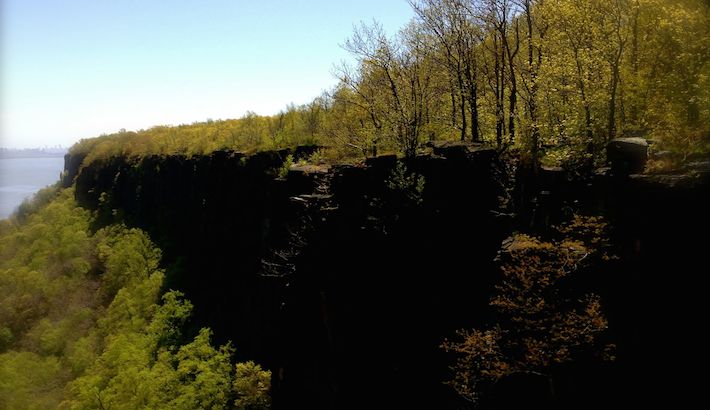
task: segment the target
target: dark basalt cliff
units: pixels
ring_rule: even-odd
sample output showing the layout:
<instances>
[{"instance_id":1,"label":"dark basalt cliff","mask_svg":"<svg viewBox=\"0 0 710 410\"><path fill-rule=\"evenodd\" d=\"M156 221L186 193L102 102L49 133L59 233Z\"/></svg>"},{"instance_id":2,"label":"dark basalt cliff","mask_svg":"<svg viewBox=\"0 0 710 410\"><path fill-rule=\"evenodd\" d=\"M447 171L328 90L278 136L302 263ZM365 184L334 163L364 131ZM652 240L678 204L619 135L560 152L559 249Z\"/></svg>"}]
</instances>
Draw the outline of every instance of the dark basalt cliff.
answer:
<instances>
[{"instance_id":1,"label":"dark basalt cliff","mask_svg":"<svg viewBox=\"0 0 710 410\"><path fill-rule=\"evenodd\" d=\"M397 161L394 156L376 158L364 166L341 166L325 170L314 167L293 168L284 179L275 177L288 152L264 152L247 157L237 153L219 152L203 157L147 157L133 164L119 157L87 166L76 175L76 197L82 206L97 210L100 225L117 219L146 230L163 250L169 287L183 290L195 305L196 323L210 325L220 340L233 340L240 356L258 361L273 370L275 406L321 408L438 403L456 398L441 381L447 378L445 360L437 345L456 329L475 325L486 305L494 272L493 260L500 243L510 230L495 217L503 191L501 167L493 150L460 148L442 149L450 158L430 154L407 163L408 169L424 176L425 183L420 206L403 191L388 188L386 182Z\"/></svg>"},{"instance_id":2,"label":"dark basalt cliff","mask_svg":"<svg viewBox=\"0 0 710 410\"><path fill-rule=\"evenodd\" d=\"M442 381L448 378L447 359L438 347L444 337L452 337L456 329L474 327L489 321L486 308L496 274L494 259L502 241L515 228L542 233L573 210L605 214L614 226L613 240L621 258L592 285L608 304L611 330L617 340L619 361L612 369L567 371L559 388L573 403L604 404L623 389L630 405L644 388L670 386L672 375L652 376L652 370L676 368L674 360L692 360L696 350L686 346L685 338L696 338L701 275L708 270L703 255L708 240L691 237L708 233L709 173L700 170L673 177L600 175L583 181L567 178L562 170L545 170L533 180L520 171L515 176L492 148L456 145L436 148L433 154L406 161L407 169L423 176L426 182L420 197L412 189L394 189L386 182L399 161L394 157L377 157L363 166L293 167L284 179L276 177L289 151L264 152L250 156L227 151L201 157L147 157L135 162L117 157L79 168L80 159L68 157L64 185L76 184L76 198L82 206L97 211L99 225L117 221L145 229L163 250L168 277L166 287L182 290L195 305L195 326L210 325L219 341L232 340L240 357L256 360L272 370L275 408L458 408L464 405ZM302 148L291 153L297 158L309 151Z\"/></svg>"}]
</instances>

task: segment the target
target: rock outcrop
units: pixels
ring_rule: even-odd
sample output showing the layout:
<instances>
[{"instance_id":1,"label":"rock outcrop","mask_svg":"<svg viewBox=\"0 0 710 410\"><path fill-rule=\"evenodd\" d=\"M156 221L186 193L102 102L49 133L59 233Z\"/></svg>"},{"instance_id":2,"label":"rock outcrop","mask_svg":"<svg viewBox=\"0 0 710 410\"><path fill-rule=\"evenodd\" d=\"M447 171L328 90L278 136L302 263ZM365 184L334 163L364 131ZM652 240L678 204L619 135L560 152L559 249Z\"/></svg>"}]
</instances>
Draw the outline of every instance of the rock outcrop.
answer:
<instances>
[{"instance_id":1,"label":"rock outcrop","mask_svg":"<svg viewBox=\"0 0 710 410\"><path fill-rule=\"evenodd\" d=\"M375 157L362 166L347 165L327 167L293 166L284 179L277 176L290 151L264 152L250 156L232 152L216 152L207 157L148 157L136 162L115 158L85 165L76 176L76 197L81 205L97 211L100 225L119 220L146 230L163 250L168 275L166 287L183 290L195 306L196 326L209 323L219 341L232 340L243 358L258 360L273 371L274 404L283 408L359 408L372 406L397 407L456 407L459 399L441 382L449 377L446 360L438 347L444 337L484 320L495 267L493 260L502 239L509 234L508 227L499 223L500 197L505 195L501 170L494 150L473 145L405 161L406 171L424 179L423 190L388 182L400 160L393 156Z\"/></svg>"},{"instance_id":2,"label":"rock outcrop","mask_svg":"<svg viewBox=\"0 0 710 410\"><path fill-rule=\"evenodd\" d=\"M626 175L639 173L643 172L648 158L648 143L644 138L636 137L620 138L611 140L607 145L607 158L610 162L612 171L615 175Z\"/></svg>"},{"instance_id":3,"label":"rock outcrop","mask_svg":"<svg viewBox=\"0 0 710 410\"><path fill-rule=\"evenodd\" d=\"M68 156L64 185L74 181L79 204L97 211L98 225L119 221L145 229L164 252L168 288L183 290L195 305L195 327L210 325L219 341L233 340L241 359L254 359L272 369L275 408L360 408L367 407L460 408L465 405L443 381L450 377L440 343L458 329L478 327L493 320L486 309L497 274L494 258L502 240L515 229L541 235L573 213L603 214L613 225L612 240L620 257L603 271L589 273L590 283L605 303L619 360L612 368L574 367L554 370L555 394L536 388L542 378L522 379L498 386L497 392L537 390L539 399L562 408L596 408L614 403L632 406L643 402L644 392L674 389L679 363L694 363L700 350L701 301L705 298L701 281L707 266L705 234L709 231L710 175L702 160L681 174L663 176L631 175L641 169L647 151L642 143L617 141L609 153L614 168L583 179L552 167L527 176L519 168L516 189L508 189L514 179L494 149L472 144L435 144L430 154L403 161L391 156L372 158L365 165L292 166L285 178L279 177L287 156L308 155L309 149L263 152L250 156L233 152L218 152L203 157L148 157L135 161L117 157L79 167L82 159ZM399 164L407 166L405 184L391 182ZM406 183L423 177L423 185Z\"/></svg>"}]
</instances>

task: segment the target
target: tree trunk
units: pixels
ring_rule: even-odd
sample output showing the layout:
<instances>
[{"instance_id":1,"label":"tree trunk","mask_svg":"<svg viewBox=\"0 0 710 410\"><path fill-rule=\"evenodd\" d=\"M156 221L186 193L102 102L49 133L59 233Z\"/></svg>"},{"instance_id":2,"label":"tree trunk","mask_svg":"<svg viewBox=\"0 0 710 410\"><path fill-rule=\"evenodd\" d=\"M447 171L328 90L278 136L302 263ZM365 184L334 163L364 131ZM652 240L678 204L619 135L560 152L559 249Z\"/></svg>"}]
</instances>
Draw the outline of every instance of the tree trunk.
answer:
<instances>
[{"instance_id":1,"label":"tree trunk","mask_svg":"<svg viewBox=\"0 0 710 410\"><path fill-rule=\"evenodd\" d=\"M460 70L457 71L460 96L460 103L461 127L461 131L460 140L465 142L466 138L467 124L466 103L464 87L463 80Z\"/></svg>"},{"instance_id":2,"label":"tree trunk","mask_svg":"<svg viewBox=\"0 0 710 410\"><path fill-rule=\"evenodd\" d=\"M513 68L509 63L511 75L511 91L509 96L508 129L511 145L515 140L515 114L517 99L517 82L516 82Z\"/></svg>"},{"instance_id":3,"label":"tree trunk","mask_svg":"<svg viewBox=\"0 0 710 410\"><path fill-rule=\"evenodd\" d=\"M539 144L539 139L540 133L537 121L537 91L538 87L537 82L537 71L539 64L536 67L534 62L533 41L533 32L532 13L530 1L526 0L524 6L527 25L528 67L530 75L530 92L528 104L528 109L531 125L531 146L530 151L533 170L536 172L538 168Z\"/></svg>"},{"instance_id":4,"label":"tree trunk","mask_svg":"<svg viewBox=\"0 0 710 410\"><path fill-rule=\"evenodd\" d=\"M467 60L464 71L468 89L468 94L471 118L471 133L473 142L480 142L479 128L478 107L477 72L475 65L475 61Z\"/></svg>"},{"instance_id":5,"label":"tree trunk","mask_svg":"<svg viewBox=\"0 0 710 410\"><path fill-rule=\"evenodd\" d=\"M517 83L514 60L519 50L519 30L517 20L515 21L515 49L512 51L508 42L507 38L503 33L503 42L505 49L505 55L507 59L510 76L511 91L509 97L508 128L511 144L515 142L515 118L517 99Z\"/></svg>"},{"instance_id":6,"label":"tree trunk","mask_svg":"<svg viewBox=\"0 0 710 410\"><path fill-rule=\"evenodd\" d=\"M578 77L578 84L585 114L585 134L587 146L587 151L589 158L587 161L587 166L589 170L591 170L594 162L594 153L595 155L591 115L591 108L587 99L582 67L579 57L579 51L576 47L574 50L574 54Z\"/></svg>"},{"instance_id":7,"label":"tree trunk","mask_svg":"<svg viewBox=\"0 0 710 410\"><path fill-rule=\"evenodd\" d=\"M504 97L503 70L501 66L502 53L499 54L497 34L494 38L495 62L494 67L494 73L496 81L496 99L495 103L496 107L496 142L499 149L503 145L504 123L503 101Z\"/></svg>"},{"instance_id":8,"label":"tree trunk","mask_svg":"<svg viewBox=\"0 0 710 410\"><path fill-rule=\"evenodd\" d=\"M474 75L473 83L470 90L471 119L472 141L475 142L481 142L481 137L479 131L479 119L477 97L477 88L475 74Z\"/></svg>"},{"instance_id":9,"label":"tree trunk","mask_svg":"<svg viewBox=\"0 0 710 410\"><path fill-rule=\"evenodd\" d=\"M617 62L612 69L612 74L610 91L609 110L608 116L607 137L607 141L614 139L616 135L616 123L615 119L616 105L616 98L617 88L619 77L619 73L618 60L617 58Z\"/></svg>"}]
</instances>

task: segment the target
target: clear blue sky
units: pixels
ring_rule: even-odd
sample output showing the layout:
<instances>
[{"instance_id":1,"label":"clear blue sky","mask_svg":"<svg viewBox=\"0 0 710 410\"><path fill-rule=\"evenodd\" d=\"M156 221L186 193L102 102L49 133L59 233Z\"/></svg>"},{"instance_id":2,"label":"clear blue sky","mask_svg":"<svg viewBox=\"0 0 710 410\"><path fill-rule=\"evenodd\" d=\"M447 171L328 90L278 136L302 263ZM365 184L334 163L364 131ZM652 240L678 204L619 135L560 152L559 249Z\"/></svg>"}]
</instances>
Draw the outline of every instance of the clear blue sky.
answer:
<instances>
[{"instance_id":1,"label":"clear blue sky","mask_svg":"<svg viewBox=\"0 0 710 410\"><path fill-rule=\"evenodd\" d=\"M337 82L332 75L333 64L349 57L340 46L352 31L353 24L375 19L392 35L414 16L406 0L44 0L1 0L0 121L0 146L17 148L60 145L68 146L80 139L123 129L132 130L167 124L174 125L214 119L238 118L248 110L263 114L273 114L290 103L304 104Z\"/></svg>"}]
</instances>

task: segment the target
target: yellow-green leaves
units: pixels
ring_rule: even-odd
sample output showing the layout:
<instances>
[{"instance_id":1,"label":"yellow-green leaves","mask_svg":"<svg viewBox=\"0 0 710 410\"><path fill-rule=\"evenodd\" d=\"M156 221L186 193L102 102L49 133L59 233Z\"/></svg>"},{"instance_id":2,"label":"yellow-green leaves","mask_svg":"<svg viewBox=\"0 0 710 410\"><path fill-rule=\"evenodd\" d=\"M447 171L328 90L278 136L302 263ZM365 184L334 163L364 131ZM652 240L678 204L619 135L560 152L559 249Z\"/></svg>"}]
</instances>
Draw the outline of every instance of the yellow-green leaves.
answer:
<instances>
[{"instance_id":1,"label":"yellow-green leaves","mask_svg":"<svg viewBox=\"0 0 710 410\"><path fill-rule=\"evenodd\" d=\"M257 409L264 409L269 407L271 402L269 395L271 373L263 370L260 366L252 361L241 363L236 363L235 368L236 372L233 384L233 389L236 394L236 398L234 404L236 408L240 410Z\"/></svg>"},{"instance_id":2,"label":"yellow-green leaves","mask_svg":"<svg viewBox=\"0 0 710 410\"><path fill-rule=\"evenodd\" d=\"M147 279L158 270L158 266L161 256L161 252L150 241L147 235L138 229L129 229L124 226L110 226L97 233L100 240L97 246L99 260L103 264L102 287L107 297L111 298L119 289L131 286Z\"/></svg>"},{"instance_id":3,"label":"yellow-green leaves","mask_svg":"<svg viewBox=\"0 0 710 410\"><path fill-rule=\"evenodd\" d=\"M231 359L233 350L230 346L212 347L210 329L202 329L192 341L186 342L182 329L192 310L192 305L180 292L170 291L161 296L165 273L159 268L161 253L144 231L120 225L109 226L91 234L91 214L75 205L72 190L65 190L53 201L36 206L21 218L4 223L0 230L0 409L44 409L51 408L80 409L110 408L114 409L159 408L182 409L231 407L238 398L263 409L268 403L268 372L258 369L243 377L259 378L259 389L238 385Z\"/></svg>"}]
</instances>

